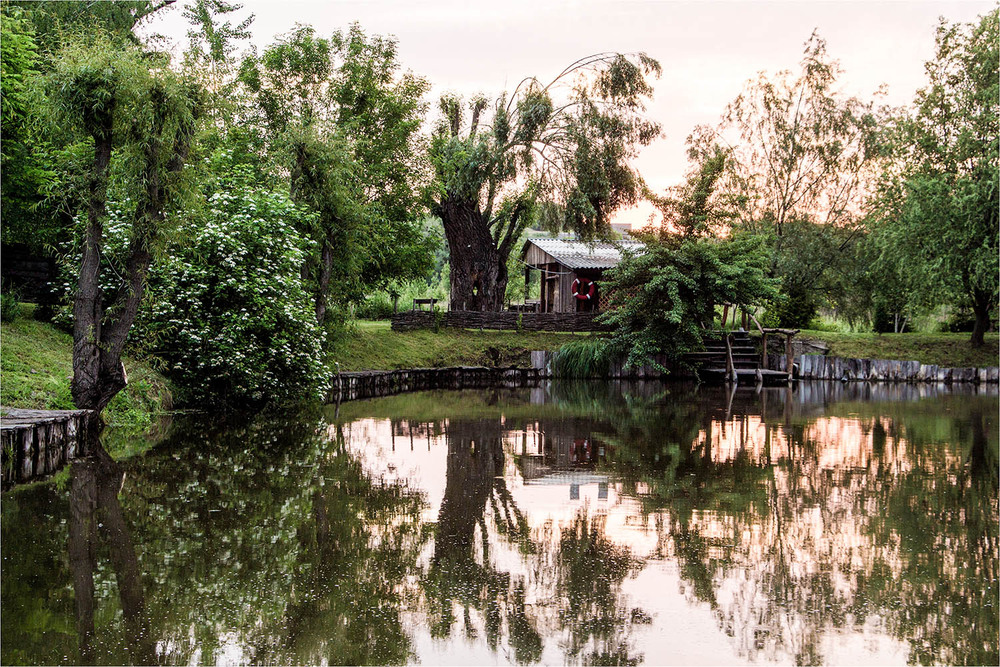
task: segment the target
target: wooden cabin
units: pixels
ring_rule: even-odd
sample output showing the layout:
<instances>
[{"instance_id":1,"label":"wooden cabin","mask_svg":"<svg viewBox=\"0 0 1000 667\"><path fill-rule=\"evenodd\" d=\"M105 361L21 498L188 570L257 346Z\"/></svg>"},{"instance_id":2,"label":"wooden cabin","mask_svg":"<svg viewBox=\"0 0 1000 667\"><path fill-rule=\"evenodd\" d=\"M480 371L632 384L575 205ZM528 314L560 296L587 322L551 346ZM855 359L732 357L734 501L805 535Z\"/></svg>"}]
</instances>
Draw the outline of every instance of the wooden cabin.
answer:
<instances>
[{"instance_id":1,"label":"wooden cabin","mask_svg":"<svg viewBox=\"0 0 1000 667\"><path fill-rule=\"evenodd\" d=\"M539 312L548 313L597 312L605 307L600 283L606 270L617 265L622 258L622 250L640 251L645 247L642 242L630 239L611 242L586 243L580 240L548 238L527 239L522 250L522 260L525 264L525 281L529 283L532 269L539 271L541 283Z\"/></svg>"}]
</instances>

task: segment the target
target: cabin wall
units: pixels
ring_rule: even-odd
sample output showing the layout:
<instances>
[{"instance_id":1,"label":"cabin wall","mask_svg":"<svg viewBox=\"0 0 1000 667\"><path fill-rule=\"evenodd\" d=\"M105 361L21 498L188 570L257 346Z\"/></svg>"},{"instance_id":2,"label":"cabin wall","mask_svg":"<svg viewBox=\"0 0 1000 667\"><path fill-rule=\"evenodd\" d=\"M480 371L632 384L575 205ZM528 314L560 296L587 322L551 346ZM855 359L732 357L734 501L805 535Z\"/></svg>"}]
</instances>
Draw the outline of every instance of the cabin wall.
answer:
<instances>
[{"instance_id":1,"label":"cabin wall","mask_svg":"<svg viewBox=\"0 0 1000 667\"><path fill-rule=\"evenodd\" d=\"M570 272L565 267L559 266L562 272L558 281L558 289L559 293L556 302L558 306L557 312L568 313L575 312L575 302L572 292L572 284L576 278L576 274Z\"/></svg>"}]
</instances>

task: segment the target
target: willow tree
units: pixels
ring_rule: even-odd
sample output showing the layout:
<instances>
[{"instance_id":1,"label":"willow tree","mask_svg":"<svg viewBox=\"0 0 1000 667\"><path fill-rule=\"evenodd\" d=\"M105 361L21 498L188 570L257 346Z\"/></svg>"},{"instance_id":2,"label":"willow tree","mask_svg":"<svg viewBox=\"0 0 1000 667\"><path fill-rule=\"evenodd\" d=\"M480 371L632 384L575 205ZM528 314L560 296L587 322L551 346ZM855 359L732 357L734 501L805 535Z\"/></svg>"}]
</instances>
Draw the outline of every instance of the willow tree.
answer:
<instances>
[{"instance_id":1,"label":"willow tree","mask_svg":"<svg viewBox=\"0 0 1000 667\"><path fill-rule=\"evenodd\" d=\"M155 247L180 188L180 178L190 150L201 105L201 91L164 66L151 69L151 65L165 65L137 48L93 39L91 45L71 44L62 51L48 80L51 99L59 121L93 146L93 158L87 170L81 265L73 304L74 332L72 396L77 407L100 410L128 383L121 358L127 337L138 310ZM134 206L131 235L121 274L103 275L101 264L109 180L114 167L117 183Z\"/></svg>"},{"instance_id":2,"label":"willow tree","mask_svg":"<svg viewBox=\"0 0 1000 667\"><path fill-rule=\"evenodd\" d=\"M608 234L612 212L637 202L643 189L640 175L628 164L638 151L659 135L659 125L644 118L644 101L653 94L648 78L660 75L660 64L644 54L601 53L575 61L547 85L533 77L524 79L510 95L504 93L493 101L478 96L467 102L451 95L440 98L441 118L432 138L431 155L436 177L433 211L442 221L450 250L451 308L458 310L501 311L508 280L507 261L523 230L536 219L552 229L571 229L587 240Z\"/></svg>"}]
</instances>

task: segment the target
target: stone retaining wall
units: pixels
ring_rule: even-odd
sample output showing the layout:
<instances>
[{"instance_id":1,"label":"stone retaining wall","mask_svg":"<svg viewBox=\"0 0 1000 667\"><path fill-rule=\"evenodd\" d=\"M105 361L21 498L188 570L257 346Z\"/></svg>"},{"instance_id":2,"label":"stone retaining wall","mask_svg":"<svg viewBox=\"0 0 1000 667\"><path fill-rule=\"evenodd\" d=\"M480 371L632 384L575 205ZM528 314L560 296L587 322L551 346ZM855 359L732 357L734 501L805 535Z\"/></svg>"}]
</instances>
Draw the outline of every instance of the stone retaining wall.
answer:
<instances>
[{"instance_id":1,"label":"stone retaining wall","mask_svg":"<svg viewBox=\"0 0 1000 667\"><path fill-rule=\"evenodd\" d=\"M976 368L951 368L911 361L845 358L815 355L799 355L793 359L798 370L796 377L802 379L846 381L923 382L946 383L998 383L1000 379L1000 367ZM778 370L787 370L785 355L769 354L769 367Z\"/></svg>"},{"instance_id":2,"label":"stone retaining wall","mask_svg":"<svg viewBox=\"0 0 1000 667\"><path fill-rule=\"evenodd\" d=\"M581 331L611 331L610 326L596 322L594 313L529 313L462 311L403 311L393 315L391 319L391 328L396 331L420 329L431 329L437 327L475 328L509 330L570 332Z\"/></svg>"},{"instance_id":3,"label":"stone retaining wall","mask_svg":"<svg viewBox=\"0 0 1000 667\"><path fill-rule=\"evenodd\" d=\"M57 411L16 409L3 407L0 419L0 444L2 448L2 488L5 490L16 484L44 477L55 472L71 459L86 455L97 428L95 412L87 410Z\"/></svg>"},{"instance_id":4,"label":"stone retaining wall","mask_svg":"<svg viewBox=\"0 0 1000 667\"><path fill-rule=\"evenodd\" d=\"M328 397L330 403L385 396L412 391L440 389L465 389L507 387L512 388L535 386L540 376L536 369L528 368L450 367L440 368L424 368L384 371L344 372L334 377L334 385Z\"/></svg>"}]
</instances>

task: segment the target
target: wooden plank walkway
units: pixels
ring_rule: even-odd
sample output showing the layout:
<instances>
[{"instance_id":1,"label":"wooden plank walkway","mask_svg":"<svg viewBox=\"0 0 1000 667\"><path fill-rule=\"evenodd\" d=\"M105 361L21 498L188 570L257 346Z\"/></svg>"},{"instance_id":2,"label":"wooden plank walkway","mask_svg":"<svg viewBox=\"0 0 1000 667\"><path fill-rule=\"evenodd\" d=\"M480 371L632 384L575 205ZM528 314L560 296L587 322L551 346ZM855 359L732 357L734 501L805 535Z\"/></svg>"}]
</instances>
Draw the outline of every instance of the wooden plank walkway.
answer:
<instances>
[{"instance_id":1,"label":"wooden plank walkway","mask_svg":"<svg viewBox=\"0 0 1000 667\"><path fill-rule=\"evenodd\" d=\"M12 408L0 406L0 449L2 453L2 488L6 490L17 484L42 478L57 471L70 460L87 454L92 437L98 429L96 412L89 410L36 410Z\"/></svg>"}]
</instances>

